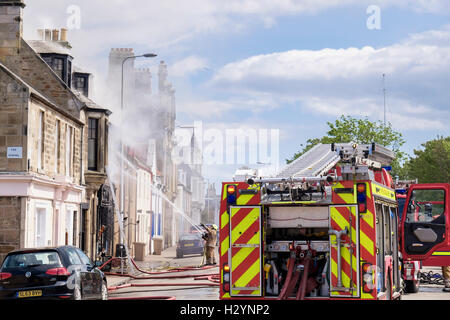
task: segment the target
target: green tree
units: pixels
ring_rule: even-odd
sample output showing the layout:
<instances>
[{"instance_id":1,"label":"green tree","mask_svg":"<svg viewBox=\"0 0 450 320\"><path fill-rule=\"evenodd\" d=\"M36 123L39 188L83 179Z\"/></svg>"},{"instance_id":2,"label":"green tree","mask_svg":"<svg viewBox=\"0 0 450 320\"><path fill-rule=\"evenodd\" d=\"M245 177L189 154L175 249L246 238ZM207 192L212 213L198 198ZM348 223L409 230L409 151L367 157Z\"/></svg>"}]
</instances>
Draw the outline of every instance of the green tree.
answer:
<instances>
[{"instance_id":1,"label":"green tree","mask_svg":"<svg viewBox=\"0 0 450 320\"><path fill-rule=\"evenodd\" d=\"M440 136L433 140L428 141L422 144L423 150L414 150L414 157L405 163L405 169L409 178L412 179L418 179L420 183L446 183L450 182L450 137L446 137Z\"/></svg>"},{"instance_id":2,"label":"green tree","mask_svg":"<svg viewBox=\"0 0 450 320\"><path fill-rule=\"evenodd\" d=\"M329 129L326 136L320 138L308 139L305 147L294 155L291 159L286 159L287 163L290 163L319 143L325 144L338 143L344 143L355 142L359 144L368 144L374 142L384 146L390 149L395 153L396 157L392 164L392 176L399 175L400 178L404 178L405 174L401 164L406 158L406 154L399 149L405 142L402 137L402 134L393 130L391 123L384 124L382 121L373 122L367 119L369 118L359 119L343 115L333 123L327 122Z\"/></svg>"}]
</instances>

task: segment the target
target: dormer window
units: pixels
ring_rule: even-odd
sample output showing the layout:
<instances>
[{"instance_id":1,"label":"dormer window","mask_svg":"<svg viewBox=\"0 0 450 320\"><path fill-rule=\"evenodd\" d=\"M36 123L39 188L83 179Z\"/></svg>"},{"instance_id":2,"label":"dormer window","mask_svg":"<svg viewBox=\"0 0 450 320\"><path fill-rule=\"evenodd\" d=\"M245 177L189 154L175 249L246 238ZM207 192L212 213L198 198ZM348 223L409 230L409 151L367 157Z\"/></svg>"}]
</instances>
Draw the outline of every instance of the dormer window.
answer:
<instances>
[{"instance_id":1,"label":"dormer window","mask_svg":"<svg viewBox=\"0 0 450 320\"><path fill-rule=\"evenodd\" d=\"M85 96L88 97L89 91L89 74L79 73L74 73L73 78L73 89L81 93Z\"/></svg>"},{"instance_id":2,"label":"dormer window","mask_svg":"<svg viewBox=\"0 0 450 320\"><path fill-rule=\"evenodd\" d=\"M54 58L53 61L53 65L52 67L56 74L62 79L63 79L64 73L64 60L60 58Z\"/></svg>"},{"instance_id":3,"label":"dormer window","mask_svg":"<svg viewBox=\"0 0 450 320\"><path fill-rule=\"evenodd\" d=\"M60 54L46 53L42 53L41 56L43 59L52 69L58 76L61 79L70 87L71 85L72 68L71 64L71 57L67 55Z\"/></svg>"}]
</instances>

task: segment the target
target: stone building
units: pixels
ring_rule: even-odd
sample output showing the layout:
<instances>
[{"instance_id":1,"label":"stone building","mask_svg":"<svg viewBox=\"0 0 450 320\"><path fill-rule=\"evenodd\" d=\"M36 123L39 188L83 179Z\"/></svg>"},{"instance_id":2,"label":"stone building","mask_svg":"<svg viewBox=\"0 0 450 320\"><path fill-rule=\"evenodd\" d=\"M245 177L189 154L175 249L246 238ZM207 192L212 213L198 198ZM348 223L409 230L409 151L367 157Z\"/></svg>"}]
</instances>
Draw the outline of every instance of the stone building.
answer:
<instances>
[{"instance_id":1,"label":"stone building","mask_svg":"<svg viewBox=\"0 0 450 320\"><path fill-rule=\"evenodd\" d=\"M45 36L37 41L25 41L22 37L22 14L25 4L22 0L0 0L0 212L0 260L9 251L17 248L49 246L69 244L81 247L95 259L97 248L97 197L105 178L104 167L107 163L107 133L109 110L99 107L86 96L73 88L73 80L80 76L73 72L73 60L66 37L66 30L43 31Z\"/></svg>"},{"instance_id":2,"label":"stone building","mask_svg":"<svg viewBox=\"0 0 450 320\"><path fill-rule=\"evenodd\" d=\"M120 108L122 85L122 64L123 66L123 85L124 111L121 119L120 138L132 148L143 148L147 150L147 158L140 160L152 170L152 184L151 233L152 238L163 238L164 248L174 245L173 234L174 214L173 207L170 202L174 203L177 190L177 175L176 166L171 156L174 145L173 135L175 126L175 91L168 81L168 73L166 64L162 61L158 67L158 93L152 94L152 76L149 68L135 68L135 59L129 59L123 64L124 59L135 56L133 49L127 48L113 48L109 56L109 67L108 86L116 94L111 96L111 103ZM133 244L129 243L130 249L133 250ZM165 198L170 201L163 200Z\"/></svg>"},{"instance_id":3,"label":"stone building","mask_svg":"<svg viewBox=\"0 0 450 320\"><path fill-rule=\"evenodd\" d=\"M220 208L220 196L217 192L214 183L207 185L204 210L202 214L202 220L204 223L213 224L219 225L219 216L218 212Z\"/></svg>"}]
</instances>

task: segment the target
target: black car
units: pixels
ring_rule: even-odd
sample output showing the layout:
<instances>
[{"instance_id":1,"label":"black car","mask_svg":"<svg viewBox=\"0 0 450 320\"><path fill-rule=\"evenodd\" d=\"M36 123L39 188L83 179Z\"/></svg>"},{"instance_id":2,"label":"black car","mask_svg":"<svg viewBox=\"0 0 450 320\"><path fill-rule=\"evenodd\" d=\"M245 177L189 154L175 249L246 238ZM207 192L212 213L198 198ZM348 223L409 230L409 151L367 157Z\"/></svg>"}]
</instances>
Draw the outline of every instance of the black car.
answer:
<instances>
[{"instance_id":1,"label":"black car","mask_svg":"<svg viewBox=\"0 0 450 320\"><path fill-rule=\"evenodd\" d=\"M203 254L204 250L204 241L201 237L201 233L187 233L181 235L178 241L176 250L176 254L177 258L181 258L185 255L194 254Z\"/></svg>"},{"instance_id":2,"label":"black car","mask_svg":"<svg viewBox=\"0 0 450 320\"><path fill-rule=\"evenodd\" d=\"M61 247L30 249L24 249L12 251L6 256L0 269L0 299L71 299L75 300L90 299L98 299L107 300L108 295L106 277L79 248L68 246Z\"/></svg>"}]
</instances>

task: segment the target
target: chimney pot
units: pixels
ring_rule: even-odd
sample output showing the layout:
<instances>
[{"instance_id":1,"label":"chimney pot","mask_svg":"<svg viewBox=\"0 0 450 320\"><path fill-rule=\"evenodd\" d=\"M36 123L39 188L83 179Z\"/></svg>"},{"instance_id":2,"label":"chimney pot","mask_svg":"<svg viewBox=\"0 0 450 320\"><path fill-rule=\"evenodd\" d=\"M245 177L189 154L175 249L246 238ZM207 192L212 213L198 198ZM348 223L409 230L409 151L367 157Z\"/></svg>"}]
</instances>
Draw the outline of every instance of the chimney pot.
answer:
<instances>
[{"instance_id":1,"label":"chimney pot","mask_svg":"<svg viewBox=\"0 0 450 320\"><path fill-rule=\"evenodd\" d=\"M59 30L57 29L53 29L52 32L52 41L55 42L59 41Z\"/></svg>"},{"instance_id":2,"label":"chimney pot","mask_svg":"<svg viewBox=\"0 0 450 320\"><path fill-rule=\"evenodd\" d=\"M44 29L38 29L37 31L39 40L44 40L44 35L45 35L44 33Z\"/></svg>"},{"instance_id":3,"label":"chimney pot","mask_svg":"<svg viewBox=\"0 0 450 320\"><path fill-rule=\"evenodd\" d=\"M68 32L66 28L61 28L60 35L60 41L67 41L67 32Z\"/></svg>"},{"instance_id":4,"label":"chimney pot","mask_svg":"<svg viewBox=\"0 0 450 320\"><path fill-rule=\"evenodd\" d=\"M51 41L51 30L49 29L45 29L45 36L44 40L47 41Z\"/></svg>"}]
</instances>

